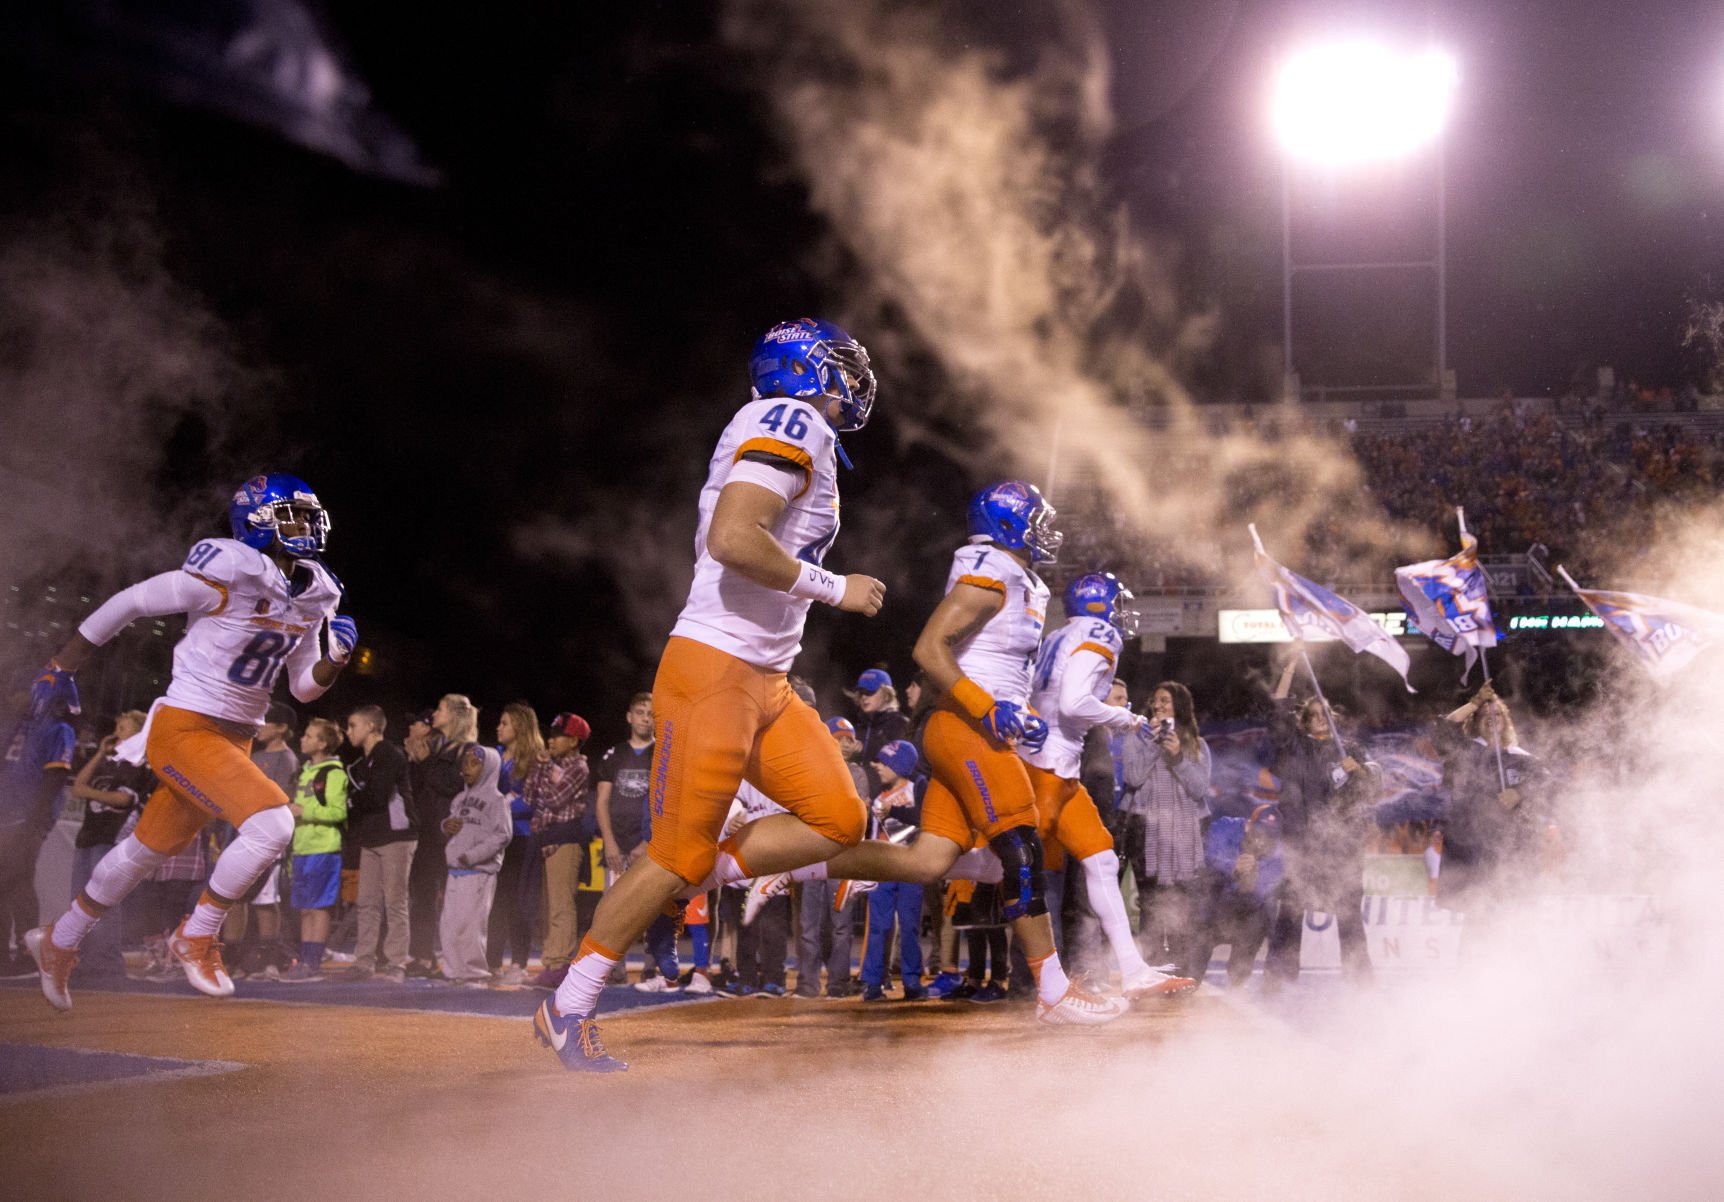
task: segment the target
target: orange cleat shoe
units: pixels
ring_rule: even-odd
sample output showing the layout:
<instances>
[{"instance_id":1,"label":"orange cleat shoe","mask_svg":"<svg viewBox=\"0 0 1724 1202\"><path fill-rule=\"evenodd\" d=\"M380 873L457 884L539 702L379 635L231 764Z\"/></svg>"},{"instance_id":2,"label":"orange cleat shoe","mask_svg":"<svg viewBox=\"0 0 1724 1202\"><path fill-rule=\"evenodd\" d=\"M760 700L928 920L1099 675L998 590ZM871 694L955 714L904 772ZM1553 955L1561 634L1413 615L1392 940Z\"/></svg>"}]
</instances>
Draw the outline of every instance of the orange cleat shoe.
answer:
<instances>
[{"instance_id":1,"label":"orange cleat shoe","mask_svg":"<svg viewBox=\"0 0 1724 1202\"><path fill-rule=\"evenodd\" d=\"M1088 992L1073 981L1058 1001L1050 1005L1037 998L1037 1021L1049 1025L1099 1025L1112 1021L1125 1013L1129 1005L1125 998L1104 996Z\"/></svg>"},{"instance_id":2,"label":"orange cleat shoe","mask_svg":"<svg viewBox=\"0 0 1724 1202\"><path fill-rule=\"evenodd\" d=\"M1127 999L1143 997L1173 997L1187 993L1197 988L1198 982L1194 979L1171 975L1145 965L1142 970L1123 982L1120 990Z\"/></svg>"},{"instance_id":3,"label":"orange cleat shoe","mask_svg":"<svg viewBox=\"0 0 1724 1202\"><path fill-rule=\"evenodd\" d=\"M234 985L225 968L221 953L221 946L216 937L190 937L185 934L183 921L168 942L170 954L180 962L188 982L199 991L213 997L228 997L234 993Z\"/></svg>"},{"instance_id":4,"label":"orange cleat shoe","mask_svg":"<svg viewBox=\"0 0 1724 1202\"><path fill-rule=\"evenodd\" d=\"M51 943L52 925L29 930L25 935L25 945L38 966L42 993L51 1006L62 1011L68 1011L73 1007L69 989L69 976L79 959L77 951L62 949Z\"/></svg>"}]
</instances>

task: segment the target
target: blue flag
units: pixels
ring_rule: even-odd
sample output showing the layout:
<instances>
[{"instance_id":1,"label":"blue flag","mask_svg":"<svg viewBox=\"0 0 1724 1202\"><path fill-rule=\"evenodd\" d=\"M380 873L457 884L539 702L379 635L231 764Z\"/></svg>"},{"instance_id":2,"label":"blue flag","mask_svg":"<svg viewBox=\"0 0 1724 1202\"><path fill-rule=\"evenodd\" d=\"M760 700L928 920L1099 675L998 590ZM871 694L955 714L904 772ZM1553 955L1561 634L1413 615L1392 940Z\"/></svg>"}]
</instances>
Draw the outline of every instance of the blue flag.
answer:
<instances>
[{"instance_id":1,"label":"blue flag","mask_svg":"<svg viewBox=\"0 0 1724 1202\"><path fill-rule=\"evenodd\" d=\"M1666 679L1687 666L1702 651L1724 636L1724 616L1678 602L1638 594L1580 588L1560 566L1558 570L1578 596L1603 622L1605 627L1645 665L1655 678Z\"/></svg>"},{"instance_id":2,"label":"blue flag","mask_svg":"<svg viewBox=\"0 0 1724 1202\"><path fill-rule=\"evenodd\" d=\"M1297 641L1342 641L1356 652L1369 653L1386 662L1398 672L1409 691L1413 691L1407 679L1411 661L1406 650L1361 608L1335 593L1289 570L1267 556L1253 526L1251 530L1256 546L1256 564L1274 593L1276 607L1290 635Z\"/></svg>"},{"instance_id":3,"label":"blue flag","mask_svg":"<svg viewBox=\"0 0 1724 1202\"><path fill-rule=\"evenodd\" d=\"M1396 569L1395 575L1405 608L1415 625L1443 650L1465 657L1464 682L1485 648L1497 645L1497 634L1489 605L1487 577L1477 561L1477 540L1462 528L1462 550L1450 559L1421 562Z\"/></svg>"}]
</instances>

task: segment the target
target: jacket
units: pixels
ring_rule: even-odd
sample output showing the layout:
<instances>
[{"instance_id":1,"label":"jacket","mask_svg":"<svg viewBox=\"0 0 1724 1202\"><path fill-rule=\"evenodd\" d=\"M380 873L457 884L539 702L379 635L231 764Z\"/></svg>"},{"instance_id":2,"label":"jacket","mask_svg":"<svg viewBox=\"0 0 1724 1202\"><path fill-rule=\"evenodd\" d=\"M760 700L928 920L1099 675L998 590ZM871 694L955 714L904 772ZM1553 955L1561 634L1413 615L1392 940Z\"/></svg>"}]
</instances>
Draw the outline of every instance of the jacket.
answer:
<instances>
[{"instance_id":1,"label":"jacket","mask_svg":"<svg viewBox=\"0 0 1724 1202\"><path fill-rule=\"evenodd\" d=\"M302 811L296 820L292 843L292 855L340 853L342 845L342 830L348 815L349 778L339 759L332 757L301 765L293 801Z\"/></svg>"},{"instance_id":2,"label":"jacket","mask_svg":"<svg viewBox=\"0 0 1724 1202\"><path fill-rule=\"evenodd\" d=\"M461 829L449 837L444 849L447 866L453 871L474 871L491 874L498 872L512 835L509 800L498 787L502 757L492 748L478 746L473 749L483 760L484 766L476 783L463 789L451 802L450 817L462 821Z\"/></svg>"}]
</instances>

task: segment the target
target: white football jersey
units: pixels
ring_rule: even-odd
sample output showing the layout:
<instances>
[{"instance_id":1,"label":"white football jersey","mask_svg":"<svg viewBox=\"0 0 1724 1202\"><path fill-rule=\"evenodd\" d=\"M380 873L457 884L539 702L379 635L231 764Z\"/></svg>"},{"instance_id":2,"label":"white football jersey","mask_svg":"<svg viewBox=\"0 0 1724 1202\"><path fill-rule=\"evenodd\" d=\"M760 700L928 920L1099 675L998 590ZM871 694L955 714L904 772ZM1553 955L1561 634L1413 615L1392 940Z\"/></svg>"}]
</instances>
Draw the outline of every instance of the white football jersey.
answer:
<instances>
[{"instance_id":1,"label":"white football jersey","mask_svg":"<svg viewBox=\"0 0 1724 1202\"><path fill-rule=\"evenodd\" d=\"M968 545L955 553L946 588L948 593L960 583L997 591L1004 599L1001 608L981 628L953 649L962 673L998 699L1024 705L1030 694L1031 676L1041 638L1050 591L1040 578L1006 551L990 543Z\"/></svg>"},{"instance_id":2,"label":"white football jersey","mask_svg":"<svg viewBox=\"0 0 1724 1202\"><path fill-rule=\"evenodd\" d=\"M1031 705L1049 725L1049 737L1040 751L1018 750L1024 761L1070 781L1079 777L1083 741L1091 727L1099 723L1122 728L1135 726L1138 720L1129 710L1104 704L1114 681L1123 644L1121 632L1109 622L1090 617L1073 617L1045 642L1038 657L1032 682Z\"/></svg>"},{"instance_id":3,"label":"white football jersey","mask_svg":"<svg viewBox=\"0 0 1724 1202\"><path fill-rule=\"evenodd\" d=\"M296 595L290 592L290 581L267 555L233 539L206 539L193 546L181 568L221 593L220 603L213 611L188 614L188 629L174 651L172 677L164 699L168 705L252 726L263 722L275 684L285 665L290 676L310 669L322 655L320 626L337 612L342 589L321 562L302 561L295 574L309 573L309 583Z\"/></svg>"},{"instance_id":4,"label":"white football jersey","mask_svg":"<svg viewBox=\"0 0 1724 1202\"><path fill-rule=\"evenodd\" d=\"M718 442L699 501L695 573L689 596L671 633L712 646L758 667L787 672L799 651L806 616L812 602L757 583L724 567L707 552L707 535L714 508L734 465L749 451L765 452L800 464L807 474L801 491L786 506L770 533L791 556L819 566L838 533L839 517L834 430L810 401L775 397L754 400L737 411Z\"/></svg>"}]
</instances>

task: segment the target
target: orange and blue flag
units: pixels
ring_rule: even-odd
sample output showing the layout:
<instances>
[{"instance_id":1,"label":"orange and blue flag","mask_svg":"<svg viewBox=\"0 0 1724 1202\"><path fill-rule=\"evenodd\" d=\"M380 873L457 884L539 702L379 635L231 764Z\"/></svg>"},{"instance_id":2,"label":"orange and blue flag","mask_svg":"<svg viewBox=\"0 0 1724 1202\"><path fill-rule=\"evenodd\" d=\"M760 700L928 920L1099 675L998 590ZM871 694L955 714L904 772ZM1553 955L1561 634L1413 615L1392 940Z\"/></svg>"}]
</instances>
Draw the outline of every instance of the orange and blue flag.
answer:
<instances>
[{"instance_id":1,"label":"orange and blue flag","mask_svg":"<svg viewBox=\"0 0 1724 1202\"><path fill-rule=\"evenodd\" d=\"M1694 658L1712 644L1724 639L1724 616L1674 601L1639 594L1580 588L1561 567L1557 569L1584 603L1603 621L1605 627L1658 679L1666 679L1685 668Z\"/></svg>"},{"instance_id":2,"label":"orange and blue flag","mask_svg":"<svg viewBox=\"0 0 1724 1202\"><path fill-rule=\"evenodd\" d=\"M1342 641L1357 653L1370 653L1397 670L1408 690L1413 691L1407 679L1411 661L1406 650L1363 609L1335 593L1287 569L1267 555L1253 525L1256 565L1274 593L1275 605L1291 637L1298 641Z\"/></svg>"}]
</instances>

